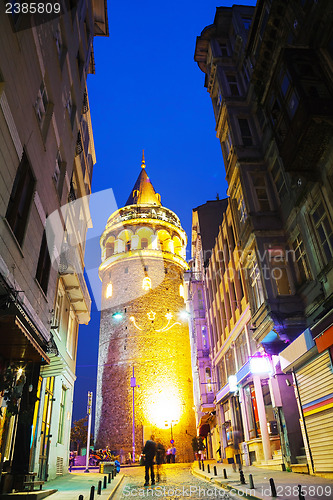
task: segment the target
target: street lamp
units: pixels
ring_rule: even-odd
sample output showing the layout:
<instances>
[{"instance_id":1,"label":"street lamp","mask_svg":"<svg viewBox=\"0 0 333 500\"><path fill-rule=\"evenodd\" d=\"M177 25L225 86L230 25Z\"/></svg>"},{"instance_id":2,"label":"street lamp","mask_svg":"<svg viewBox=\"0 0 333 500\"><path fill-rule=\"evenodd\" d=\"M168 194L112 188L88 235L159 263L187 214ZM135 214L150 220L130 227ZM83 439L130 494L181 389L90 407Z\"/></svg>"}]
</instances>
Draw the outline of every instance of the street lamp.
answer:
<instances>
[{"instance_id":1,"label":"street lamp","mask_svg":"<svg viewBox=\"0 0 333 500\"><path fill-rule=\"evenodd\" d=\"M93 393L89 391L88 394L87 412L88 416L88 422L87 441L86 460L86 468L84 472L89 473L89 463L90 443L91 423L91 415L92 401L92 397Z\"/></svg>"},{"instance_id":2,"label":"street lamp","mask_svg":"<svg viewBox=\"0 0 333 500\"><path fill-rule=\"evenodd\" d=\"M170 426L171 436L171 441L173 441L173 424L176 425L179 421L178 419L174 419L172 420L168 420L170 421L166 420L165 422L165 426L168 427Z\"/></svg>"},{"instance_id":3,"label":"street lamp","mask_svg":"<svg viewBox=\"0 0 333 500\"><path fill-rule=\"evenodd\" d=\"M135 462L135 396L134 392L136 385L136 379L134 375L134 367L133 365L133 370L131 380L132 394L133 392L132 407L132 460L134 464Z\"/></svg>"}]
</instances>

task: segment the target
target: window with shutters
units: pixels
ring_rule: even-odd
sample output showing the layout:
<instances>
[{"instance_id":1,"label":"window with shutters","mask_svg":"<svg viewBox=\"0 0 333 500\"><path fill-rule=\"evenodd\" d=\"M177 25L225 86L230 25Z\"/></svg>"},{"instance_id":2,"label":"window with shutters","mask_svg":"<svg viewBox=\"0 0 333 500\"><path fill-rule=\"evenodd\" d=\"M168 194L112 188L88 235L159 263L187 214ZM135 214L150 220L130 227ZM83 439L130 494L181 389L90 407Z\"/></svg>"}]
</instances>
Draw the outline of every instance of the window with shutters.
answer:
<instances>
[{"instance_id":1,"label":"window with shutters","mask_svg":"<svg viewBox=\"0 0 333 500\"><path fill-rule=\"evenodd\" d=\"M58 425L58 435L57 442L59 443L63 443L64 432L65 414L66 394L67 390L65 386L62 386L61 396L60 403L59 422Z\"/></svg>"},{"instance_id":2,"label":"window with shutters","mask_svg":"<svg viewBox=\"0 0 333 500\"><path fill-rule=\"evenodd\" d=\"M301 284L307 281L312 280L312 275L302 236L299 233L292 243L292 247L294 251L294 260L296 268L296 276L298 284Z\"/></svg>"},{"instance_id":3,"label":"window with shutters","mask_svg":"<svg viewBox=\"0 0 333 500\"><path fill-rule=\"evenodd\" d=\"M264 172L251 172L251 178L255 194L255 200L256 211L261 211L265 212L271 210L270 204L267 191L266 176Z\"/></svg>"},{"instance_id":4,"label":"window with shutters","mask_svg":"<svg viewBox=\"0 0 333 500\"><path fill-rule=\"evenodd\" d=\"M35 184L35 180L27 157L25 152L24 152L16 174L9 201L6 214L6 219L14 234L19 244L22 245L24 237L29 214L29 211L33 197Z\"/></svg>"},{"instance_id":5,"label":"window with shutters","mask_svg":"<svg viewBox=\"0 0 333 500\"><path fill-rule=\"evenodd\" d=\"M46 296L47 292L49 280L51 266L51 262L48 247L48 243L47 238L46 231L44 230L42 238L36 274L36 279ZM51 247L52 245L50 241Z\"/></svg>"},{"instance_id":6,"label":"window with shutters","mask_svg":"<svg viewBox=\"0 0 333 500\"><path fill-rule=\"evenodd\" d=\"M245 118L238 118L238 120L242 144L247 147L248 146L252 146L253 144L253 140L251 131L248 120Z\"/></svg>"},{"instance_id":7,"label":"window with shutters","mask_svg":"<svg viewBox=\"0 0 333 500\"><path fill-rule=\"evenodd\" d=\"M229 90L231 96L239 96L240 94L240 92L236 74L226 74L227 82L228 82Z\"/></svg>"},{"instance_id":8,"label":"window with shutters","mask_svg":"<svg viewBox=\"0 0 333 500\"><path fill-rule=\"evenodd\" d=\"M324 264L326 264L332 259L333 255L333 229L332 222L325 208L323 201L321 200L312 212L312 219L316 233L317 239L318 244L319 242L319 250L321 254L322 258Z\"/></svg>"}]
</instances>

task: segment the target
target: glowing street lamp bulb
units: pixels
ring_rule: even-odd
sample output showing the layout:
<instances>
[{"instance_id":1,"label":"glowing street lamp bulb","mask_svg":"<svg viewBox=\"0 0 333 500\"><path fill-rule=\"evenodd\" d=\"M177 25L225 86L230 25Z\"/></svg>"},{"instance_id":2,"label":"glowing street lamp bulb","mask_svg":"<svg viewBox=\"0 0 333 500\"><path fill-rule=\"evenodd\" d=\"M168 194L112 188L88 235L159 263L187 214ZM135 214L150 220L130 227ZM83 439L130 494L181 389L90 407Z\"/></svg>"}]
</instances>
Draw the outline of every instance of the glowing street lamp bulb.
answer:
<instances>
[{"instance_id":1,"label":"glowing street lamp bulb","mask_svg":"<svg viewBox=\"0 0 333 500\"><path fill-rule=\"evenodd\" d=\"M117 320L118 320L122 319L123 315L121 313L117 312L113 314L112 313L112 317Z\"/></svg>"},{"instance_id":2,"label":"glowing street lamp bulb","mask_svg":"<svg viewBox=\"0 0 333 500\"><path fill-rule=\"evenodd\" d=\"M188 319L190 317L190 313L188 311L184 310L180 312L180 315L182 319Z\"/></svg>"},{"instance_id":3,"label":"glowing street lamp bulb","mask_svg":"<svg viewBox=\"0 0 333 500\"><path fill-rule=\"evenodd\" d=\"M149 419L152 424L162 429L170 427L172 423L178 422L181 416L181 404L179 398L173 394L174 388L170 386L169 390L164 390L158 394L158 396L151 399L148 404Z\"/></svg>"},{"instance_id":4,"label":"glowing street lamp bulb","mask_svg":"<svg viewBox=\"0 0 333 500\"><path fill-rule=\"evenodd\" d=\"M23 368L19 368L17 372L18 379L22 374L23 372Z\"/></svg>"}]
</instances>

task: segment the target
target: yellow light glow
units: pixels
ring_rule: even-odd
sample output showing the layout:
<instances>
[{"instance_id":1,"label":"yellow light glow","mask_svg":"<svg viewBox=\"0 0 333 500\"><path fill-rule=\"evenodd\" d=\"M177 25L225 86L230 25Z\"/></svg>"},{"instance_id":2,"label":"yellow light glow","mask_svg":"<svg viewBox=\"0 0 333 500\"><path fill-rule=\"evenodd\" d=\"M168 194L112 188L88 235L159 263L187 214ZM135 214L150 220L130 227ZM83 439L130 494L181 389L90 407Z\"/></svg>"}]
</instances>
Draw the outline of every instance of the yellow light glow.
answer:
<instances>
[{"instance_id":1,"label":"yellow light glow","mask_svg":"<svg viewBox=\"0 0 333 500\"><path fill-rule=\"evenodd\" d=\"M151 289L151 281L149 277L145 277L143 280L142 287L144 290L148 290Z\"/></svg>"},{"instance_id":2,"label":"yellow light glow","mask_svg":"<svg viewBox=\"0 0 333 500\"><path fill-rule=\"evenodd\" d=\"M23 368L19 368L17 372L17 378L21 378L19 377L21 376L23 372Z\"/></svg>"},{"instance_id":3,"label":"yellow light glow","mask_svg":"<svg viewBox=\"0 0 333 500\"><path fill-rule=\"evenodd\" d=\"M180 420L182 407L180 399L176 393L175 387L166 387L155 395L148 399L147 404L148 418L151 424L161 429L166 429L175 424Z\"/></svg>"},{"instance_id":4,"label":"yellow light glow","mask_svg":"<svg viewBox=\"0 0 333 500\"><path fill-rule=\"evenodd\" d=\"M106 291L106 298L108 298L112 297L113 289L112 285L110 282L107 286Z\"/></svg>"},{"instance_id":5,"label":"yellow light glow","mask_svg":"<svg viewBox=\"0 0 333 500\"><path fill-rule=\"evenodd\" d=\"M184 298L184 286L181 284L180 283L179 290L179 295Z\"/></svg>"}]
</instances>

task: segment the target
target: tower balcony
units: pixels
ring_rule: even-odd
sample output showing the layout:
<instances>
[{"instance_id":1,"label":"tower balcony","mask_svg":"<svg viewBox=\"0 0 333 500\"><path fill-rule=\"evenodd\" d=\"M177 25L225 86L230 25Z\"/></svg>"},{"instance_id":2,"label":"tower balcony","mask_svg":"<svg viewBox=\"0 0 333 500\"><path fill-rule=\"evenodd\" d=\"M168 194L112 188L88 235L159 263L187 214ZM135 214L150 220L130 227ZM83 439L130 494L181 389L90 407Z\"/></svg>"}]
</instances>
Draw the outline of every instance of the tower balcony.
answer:
<instances>
[{"instance_id":1,"label":"tower balcony","mask_svg":"<svg viewBox=\"0 0 333 500\"><path fill-rule=\"evenodd\" d=\"M108 220L107 224L107 228L113 226L117 224L139 219L143 220L147 223L147 219L158 220L174 225L181 229L180 221L176 214L170 210L164 207L150 206L135 205L131 205L120 209L112 214Z\"/></svg>"},{"instance_id":2,"label":"tower balcony","mask_svg":"<svg viewBox=\"0 0 333 500\"><path fill-rule=\"evenodd\" d=\"M177 264L186 272L189 268L189 267L185 259L181 256L171 252L159 250L151 249L138 249L114 254L106 258L102 263L99 268L99 274L102 279L103 272L111 266L116 263L121 262L124 260L128 261L132 259L144 259L145 263L147 258L170 261Z\"/></svg>"}]
</instances>

